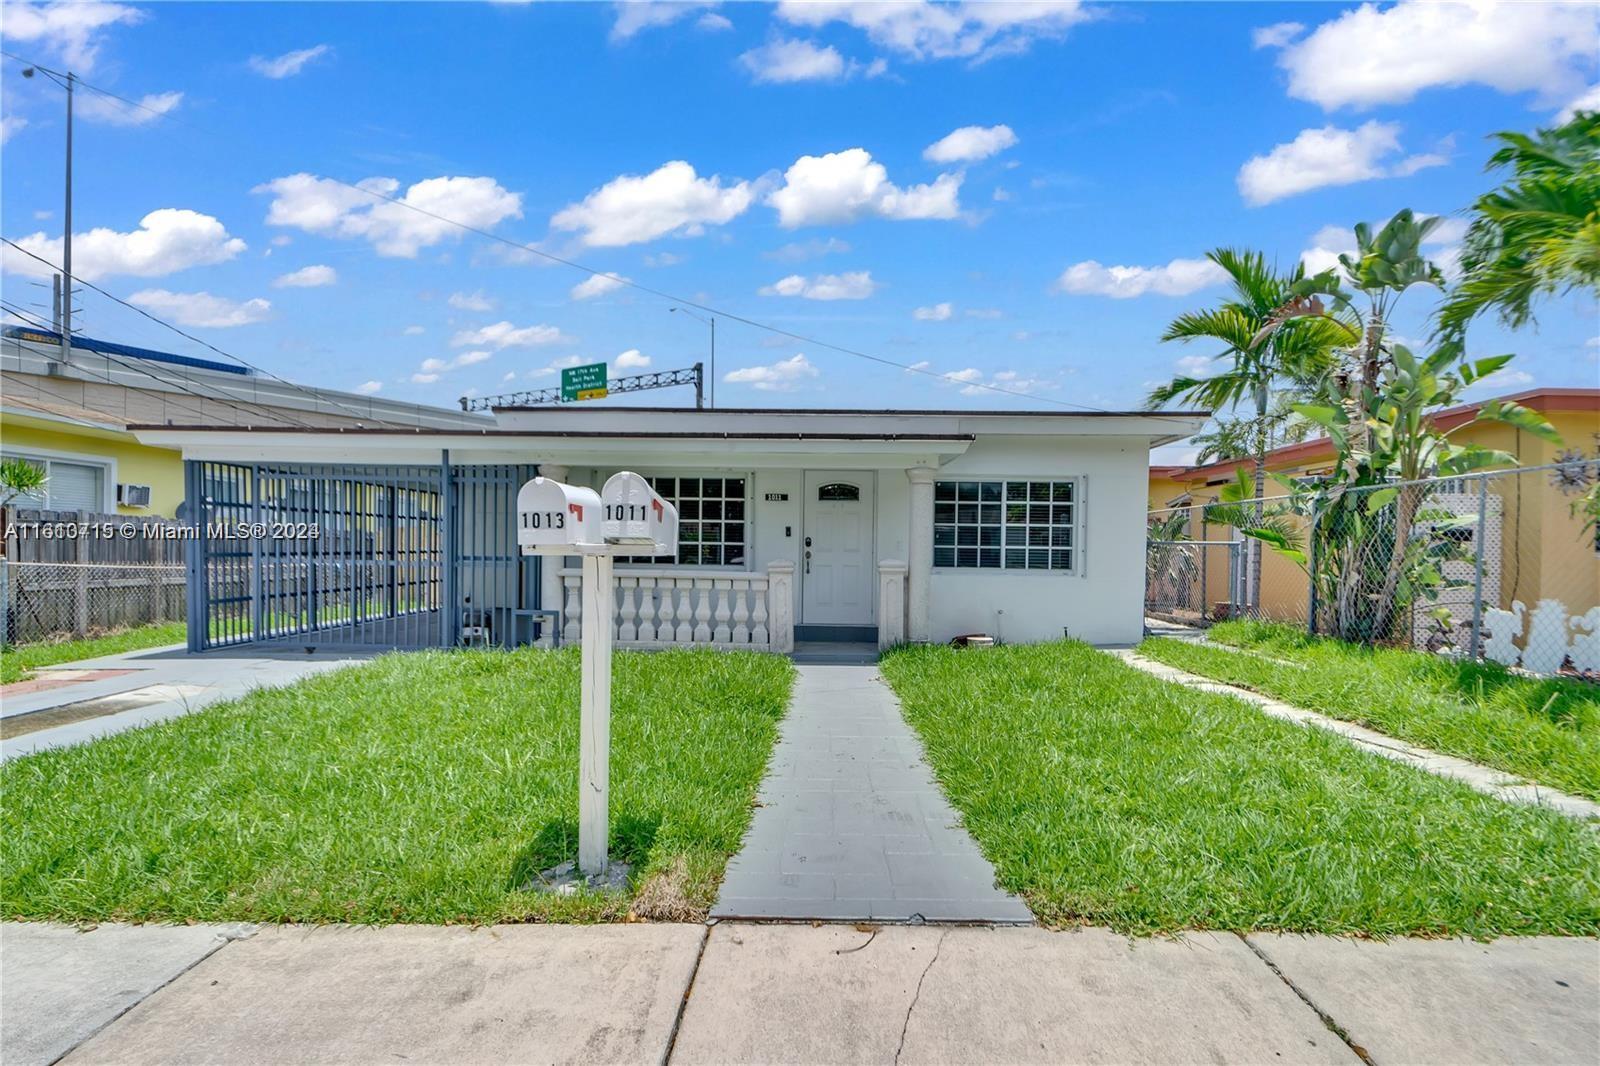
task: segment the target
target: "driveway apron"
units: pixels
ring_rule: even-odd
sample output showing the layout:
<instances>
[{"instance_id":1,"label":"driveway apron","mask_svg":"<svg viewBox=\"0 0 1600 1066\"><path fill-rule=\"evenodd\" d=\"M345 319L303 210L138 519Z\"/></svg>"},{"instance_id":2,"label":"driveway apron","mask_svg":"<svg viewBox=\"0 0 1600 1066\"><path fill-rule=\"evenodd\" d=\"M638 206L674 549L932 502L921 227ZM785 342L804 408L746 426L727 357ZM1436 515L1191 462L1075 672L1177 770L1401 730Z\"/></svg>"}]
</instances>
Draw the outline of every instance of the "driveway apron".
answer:
<instances>
[{"instance_id":1,"label":"driveway apron","mask_svg":"<svg viewBox=\"0 0 1600 1066\"><path fill-rule=\"evenodd\" d=\"M731 861L712 916L718 918L1031 923L1031 913L1021 901L996 887L994 872L936 785L919 741L903 719L897 699L874 665L799 665L791 704L742 849Z\"/></svg>"}]
</instances>

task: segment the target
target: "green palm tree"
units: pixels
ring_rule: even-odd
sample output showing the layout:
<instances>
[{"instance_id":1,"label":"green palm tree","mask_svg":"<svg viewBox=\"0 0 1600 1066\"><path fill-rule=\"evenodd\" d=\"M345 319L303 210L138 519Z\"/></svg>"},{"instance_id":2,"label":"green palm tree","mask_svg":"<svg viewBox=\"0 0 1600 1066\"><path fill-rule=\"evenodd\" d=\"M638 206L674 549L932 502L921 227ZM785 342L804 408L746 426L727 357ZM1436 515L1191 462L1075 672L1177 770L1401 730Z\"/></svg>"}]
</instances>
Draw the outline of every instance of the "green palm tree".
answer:
<instances>
[{"instance_id":1,"label":"green palm tree","mask_svg":"<svg viewBox=\"0 0 1600 1066\"><path fill-rule=\"evenodd\" d=\"M1489 169L1511 167L1514 178L1476 200L1461 259L1462 278L1441 310L1439 320L1442 333L1458 336L1474 317L1493 308L1506 325L1518 328L1531 320L1534 299L1580 288L1593 292L1600 288L1600 111L1580 113L1559 128L1539 130L1532 136L1507 131L1495 135L1503 146L1490 157Z\"/></svg>"},{"instance_id":2,"label":"green palm tree","mask_svg":"<svg viewBox=\"0 0 1600 1066\"><path fill-rule=\"evenodd\" d=\"M1261 500L1265 493L1267 456L1277 426L1291 414L1288 403L1273 404L1274 393L1284 390L1305 401L1319 396L1336 361L1335 348L1352 343L1359 336L1345 320L1322 315L1283 322L1281 309L1291 300L1291 290L1305 278L1303 263L1284 273L1268 262L1263 253L1225 248L1207 252L1207 257L1227 274L1232 292L1215 308L1183 314L1171 323L1162 336L1162 342L1204 342L1219 346L1214 356L1219 372L1208 376L1180 376L1151 390L1146 404L1153 409L1178 400L1198 404L1214 412L1239 410L1253 411L1246 430L1254 466L1255 501ZM1260 544L1250 543L1249 597L1252 607L1259 604L1261 564Z\"/></svg>"}]
</instances>

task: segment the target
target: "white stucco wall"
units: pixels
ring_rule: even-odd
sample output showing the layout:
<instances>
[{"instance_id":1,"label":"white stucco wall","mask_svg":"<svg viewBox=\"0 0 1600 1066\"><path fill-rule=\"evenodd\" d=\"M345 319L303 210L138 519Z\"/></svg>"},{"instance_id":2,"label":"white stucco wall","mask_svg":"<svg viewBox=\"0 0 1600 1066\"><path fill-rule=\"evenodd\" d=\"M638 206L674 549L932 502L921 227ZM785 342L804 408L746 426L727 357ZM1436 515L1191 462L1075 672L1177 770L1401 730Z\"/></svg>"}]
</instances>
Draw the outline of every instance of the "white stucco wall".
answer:
<instances>
[{"instance_id":1,"label":"white stucco wall","mask_svg":"<svg viewBox=\"0 0 1600 1066\"><path fill-rule=\"evenodd\" d=\"M1079 562L1075 572L933 569L930 580L930 638L938 643L967 632L987 632L1014 643L1058 639L1066 632L1095 644L1136 643L1143 628L1144 531L1149 443L1147 437L980 435L965 454L938 469L937 480L971 477L1029 479L1081 478ZM777 559L801 564L803 471L798 469L741 470L736 466L657 467L642 461L634 467L644 473L750 476L750 569L763 569ZM903 468L878 469L875 473L876 559L908 559L911 485ZM582 470L582 480L599 485L612 469ZM787 500L767 501L768 493L786 494ZM879 590L872 574L874 600Z\"/></svg>"},{"instance_id":2,"label":"white stucco wall","mask_svg":"<svg viewBox=\"0 0 1600 1066\"><path fill-rule=\"evenodd\" d=\"M1142 636L1148 446L1146 438L1090 437L980 437L965 455L941 468L937 477L1084 478L1077 572L934 570L931 579L931 640L941 642L967 632L986 632L1015 643L1060 639L1064 626L1072 636L1097 644L1136 643Z\"/></svg>"}]
</instances>

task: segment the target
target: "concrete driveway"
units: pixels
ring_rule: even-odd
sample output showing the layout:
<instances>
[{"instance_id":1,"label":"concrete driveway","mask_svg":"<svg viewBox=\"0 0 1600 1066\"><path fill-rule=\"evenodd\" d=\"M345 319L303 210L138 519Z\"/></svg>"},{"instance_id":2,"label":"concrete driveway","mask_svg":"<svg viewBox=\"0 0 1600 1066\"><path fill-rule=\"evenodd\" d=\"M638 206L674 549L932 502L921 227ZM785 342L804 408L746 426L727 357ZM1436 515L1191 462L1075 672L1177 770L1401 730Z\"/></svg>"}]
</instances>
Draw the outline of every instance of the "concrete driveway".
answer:
<instances>
[{"instance_id":1,"label":"concrete driveway","mask_svg":"<svg viewBox=\"0 0 1600 1066\"><path fill-rule=\"evenodd\" d=\"M149 723L167 720L220 700L236 698L258 687L285 685L322 671L340 668L373 657L369 654L326 649L309 655L304 650L222 649L196 654L178 646L138 651L46 667L35 672L35 681L66 683L41 685L25 682L0 689L0 762L36 751L74 744Z\"/></svg>"}]
</instances>

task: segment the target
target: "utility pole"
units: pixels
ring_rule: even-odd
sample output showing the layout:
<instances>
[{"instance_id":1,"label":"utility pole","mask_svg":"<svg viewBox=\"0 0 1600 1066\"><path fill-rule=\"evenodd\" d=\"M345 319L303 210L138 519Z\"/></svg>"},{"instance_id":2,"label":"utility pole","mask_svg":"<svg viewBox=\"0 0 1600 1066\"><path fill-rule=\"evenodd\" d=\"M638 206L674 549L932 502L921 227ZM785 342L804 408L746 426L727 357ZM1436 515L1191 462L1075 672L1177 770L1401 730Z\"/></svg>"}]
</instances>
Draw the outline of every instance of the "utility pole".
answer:
<instances>
[{"instance_id":1,"label":"utility pole","mask_svg":"<svg viewBox=\"0 0 1600 1066\"><path fill-rule=\"evenodd\" d=\"M71 364L72 307L73 271L72 262L73 211L73 110L75 75L69 71L65 82L67 106L66 129L65 190L63 263L63 291L61 329L61 356L63 364Z\"/></svg>"},{"instance_id":2,"label":"utility pole","mask_svg":"<svg viewBox=\"0 0 1600 1066\"><path fill-rule=\"evenodd\" d=\"M709 326L710 330L710 357L709 361L710 373L709 406L715 409L715 387L716 377L715 362L716 340L716 321L714 316L703 316L685 308L675 306L668 309L672 312L681 312Z\"/></svg>"},{"instance_id":3,"label":"utility pole","mask_svg":"<svg viewBox=\"0 0 1600 1066\"><path fill-rule=\"evenodd\" d=\"M22 72L23 77L32 78L37 71L66 89L66 135L64 232L59 329L60 335L60 357L63 364L71 363L71 323L73 287L72 256L73 200L73 112L75 75L70 71L63 75L44 67L26 67Z\"/></svg>"}]
</instances>

